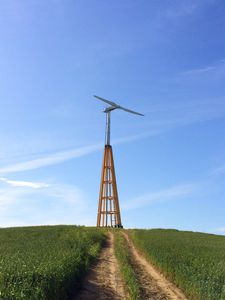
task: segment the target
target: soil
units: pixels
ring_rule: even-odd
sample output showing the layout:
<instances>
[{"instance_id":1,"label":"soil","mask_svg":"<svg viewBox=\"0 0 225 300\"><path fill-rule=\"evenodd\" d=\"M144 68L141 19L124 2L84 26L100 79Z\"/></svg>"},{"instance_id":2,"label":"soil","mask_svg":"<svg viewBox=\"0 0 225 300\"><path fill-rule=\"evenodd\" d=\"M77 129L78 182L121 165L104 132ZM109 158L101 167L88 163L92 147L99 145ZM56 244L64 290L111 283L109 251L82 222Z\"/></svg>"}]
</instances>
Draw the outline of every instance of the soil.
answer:
<instances>
[{"instance_id":1,"label":"soil","mask_svg":"<svg viewBox=\"0 0 225 300\"><path fill-rule=\"evenodd\" d=\"M84 281L79 292L73 299L76 300L114 300L128 299L125 293L122 279L119 271L119 267L115 256L114 249L114 236L110 231L105 245L102 250L98 259L91 269Z\"/></svg>"},{"instance_id":2,"label":"soil","mask_svg":"<svg viewBox=\"0 0 225 300\"><path fill-rule=\"evenodd\" d=\"M141 299L162 300L187 300L184 294L175 286L170 282L148 261L136 250L128 235L125 232L124 235L127 241L132 259L133 268L134 268L137 279L141 288Z\"/></svg>"}]
</instances>

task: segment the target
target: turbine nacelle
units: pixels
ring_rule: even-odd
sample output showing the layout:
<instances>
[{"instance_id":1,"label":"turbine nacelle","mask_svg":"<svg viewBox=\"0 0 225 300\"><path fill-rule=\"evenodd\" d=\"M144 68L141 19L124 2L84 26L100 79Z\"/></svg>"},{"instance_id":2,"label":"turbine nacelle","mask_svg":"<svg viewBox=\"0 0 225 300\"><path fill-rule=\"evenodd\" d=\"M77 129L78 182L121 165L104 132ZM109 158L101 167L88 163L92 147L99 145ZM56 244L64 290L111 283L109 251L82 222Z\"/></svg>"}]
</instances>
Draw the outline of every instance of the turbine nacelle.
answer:
<instances>
[{"instance_id":1,"label":"turbine nacelle","mask_svg":"<svg viewBox=\"0 0 225 300\"><path fill-rule=\"evenodd\" d=\"M110 107L107 107L101 112L108 113L118 108L119 107L112 106L108 106Z\"/></svg>"}]
</instances>

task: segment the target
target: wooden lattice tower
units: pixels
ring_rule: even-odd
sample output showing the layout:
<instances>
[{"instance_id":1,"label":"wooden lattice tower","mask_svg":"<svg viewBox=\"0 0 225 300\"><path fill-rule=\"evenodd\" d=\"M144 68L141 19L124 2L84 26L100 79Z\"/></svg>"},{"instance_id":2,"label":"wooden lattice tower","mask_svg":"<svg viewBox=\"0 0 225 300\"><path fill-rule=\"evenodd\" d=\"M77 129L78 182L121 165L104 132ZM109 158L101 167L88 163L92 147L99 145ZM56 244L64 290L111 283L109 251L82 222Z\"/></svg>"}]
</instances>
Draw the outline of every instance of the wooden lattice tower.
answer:
<instances>
[{"instance_id":1,"label":"wooden lattice tower","mask_svg":"<svg viewBox=\"0 0 225 300\"><path fill-rule=\"evenodd\" d=\"M122 107L113 102L97 96L95 97L104 102L111 105L103 110L106 114L106 125L105 144L101 178L99 199L97 221L97 227L117 227L122 228L122 225L120 211L118 194L117 187L115 171L113 156L112 146L110 144L110 117L111 111L117 109L121 109L128 112L139 115L143 115L139 113L133 111Z\"/></svg>"},{"instance_id":2,"label":"wooden lattice tower","mask_svg":"<svg viewBox=\"0 0 225 300\"><path fill-rule=\"evenodd\" d=\"M117 188L115 171L114 164L112 146L110 145L105 145L103 161L102 172L100 187L99 203L98 208L97 226L104 227L122 227L120 211L118 195Z\"/></svg>"}]
</instances>

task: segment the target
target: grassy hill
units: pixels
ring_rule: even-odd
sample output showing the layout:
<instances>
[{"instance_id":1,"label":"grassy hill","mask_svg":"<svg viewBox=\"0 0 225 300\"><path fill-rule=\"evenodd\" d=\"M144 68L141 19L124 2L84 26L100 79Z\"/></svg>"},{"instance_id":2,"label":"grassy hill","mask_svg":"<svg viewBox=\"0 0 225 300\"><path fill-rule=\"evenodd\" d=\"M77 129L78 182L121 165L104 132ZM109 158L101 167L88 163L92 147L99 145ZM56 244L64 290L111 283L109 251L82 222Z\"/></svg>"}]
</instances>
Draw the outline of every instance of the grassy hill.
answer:
<instances>
[{"instance_id":1,"label":"grassy hill","mask_svg":"<svg viewBox=\"0 0 225 300\"><path fill-rule=\"evenodd\" d=\"M28 227L0 229L0 299L27 299L38 300L45 299L64 300L69 299L89 268L91 261L97 257L105 238L106 230L73 226L41 226L39 227ZM199 233L160 229L146 230L126 230L137 249L169 279L182 289L189 299L214 300L225 299L225 237L221 236ZM134 286L135 280L135 273L129 265L128 249L122 235L123 230L116 229L116 252L120 262L123 262L126 275L125 282L130 282L130 289L134 296L138 289Z\"/></svg>"}]
</instances>

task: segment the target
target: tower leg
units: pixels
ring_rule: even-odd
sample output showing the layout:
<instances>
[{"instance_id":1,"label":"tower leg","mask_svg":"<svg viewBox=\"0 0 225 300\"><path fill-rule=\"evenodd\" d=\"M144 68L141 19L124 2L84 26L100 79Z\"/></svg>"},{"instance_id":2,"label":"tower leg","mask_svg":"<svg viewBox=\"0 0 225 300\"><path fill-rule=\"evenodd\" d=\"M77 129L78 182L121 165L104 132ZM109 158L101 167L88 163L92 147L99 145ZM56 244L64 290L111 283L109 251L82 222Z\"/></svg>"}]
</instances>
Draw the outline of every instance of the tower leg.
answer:
<instances>
[{"instance_id":1,"label":"tower leg","mask_svg":"<svg viewBox=\"0 0 225 300\"><path fill-rule=\"evenodd\" d=\"M103 160L102 173L100 187L99 202L98 206L97 227L118 227L122 228L121 218L120 211L116 179L114 164L113 156L112 147L111 145L105 145Z\"/></svg>"}]
</instances>

